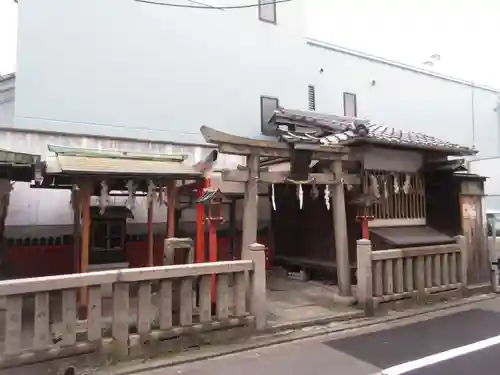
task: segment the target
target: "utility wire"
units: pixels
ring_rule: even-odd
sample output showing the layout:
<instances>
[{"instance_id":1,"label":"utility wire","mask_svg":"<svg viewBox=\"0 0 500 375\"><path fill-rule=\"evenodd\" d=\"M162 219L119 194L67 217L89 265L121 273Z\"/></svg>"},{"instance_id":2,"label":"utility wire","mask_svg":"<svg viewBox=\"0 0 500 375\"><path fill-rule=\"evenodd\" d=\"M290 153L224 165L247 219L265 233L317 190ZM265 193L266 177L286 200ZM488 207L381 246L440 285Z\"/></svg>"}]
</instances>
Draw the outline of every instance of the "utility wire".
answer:
<instances>
[{"instance_id":1,"label":"utility wire","mask_svg":"<svg viewBox=\"0 0 500 375\"><path fill-rule=\"evenodd\" d=\"M183 4L167 3L158 1L148 0L135 0L136 2L141 3L157 5L178 8L192 8L196 9L227 10L241 9L258 7L262 5L270 5L282 3L292 2L294 0L277 0L266 2L261 3L245 4L230 6L225 6L201 5L193 5Z\"/></svg>"}]
</instances>

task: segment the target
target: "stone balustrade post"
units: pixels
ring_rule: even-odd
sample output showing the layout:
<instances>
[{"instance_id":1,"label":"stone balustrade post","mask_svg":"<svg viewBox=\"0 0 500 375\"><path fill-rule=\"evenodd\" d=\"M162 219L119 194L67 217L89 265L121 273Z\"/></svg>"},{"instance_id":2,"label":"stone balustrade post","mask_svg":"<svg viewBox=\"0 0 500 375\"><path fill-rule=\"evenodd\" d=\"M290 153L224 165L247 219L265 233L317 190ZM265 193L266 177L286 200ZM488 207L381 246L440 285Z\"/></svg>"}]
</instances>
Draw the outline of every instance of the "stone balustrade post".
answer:
<instances>
[{"instance_id":1,"label":"stone balustrade post","mask_svg":"<svg viewBox=\"0 0 500 375\"><path fill-rule=\"evenodd\" d=\"M460 281L462 284L462 289L463 293L467 293L468 277L468 263L467 244L463 235L459 235L454 237L460 249Z\"/></svg>"},{"instance_id":2,"label":"stone balustrade post","mask_svg":"<svg viewBox=\"0 0 500 375\"><path fill-rule=\"evenodd\" d=\"M247 255L246 256L246 260L252 260L253 264L253 270L249 276L249 291L250 313L254 316L256 329L261 330L266 327L267 315L267 300L266 277L266 263L265 246L261 244L255 243L249 246Z\"/></svg>"},{"instance_id":3,"label":"stone balustrade post","mask_svg":"<svg viewBox=\"0 0 500 375\"><path fill-rule=\"evenodd\" d=\"M372 248L371 241L364 239L357 240L357 298L358 304L364 309L366 316L372 316L374 312L373 285L372 260Z\"/></svg>"}]
</instances>

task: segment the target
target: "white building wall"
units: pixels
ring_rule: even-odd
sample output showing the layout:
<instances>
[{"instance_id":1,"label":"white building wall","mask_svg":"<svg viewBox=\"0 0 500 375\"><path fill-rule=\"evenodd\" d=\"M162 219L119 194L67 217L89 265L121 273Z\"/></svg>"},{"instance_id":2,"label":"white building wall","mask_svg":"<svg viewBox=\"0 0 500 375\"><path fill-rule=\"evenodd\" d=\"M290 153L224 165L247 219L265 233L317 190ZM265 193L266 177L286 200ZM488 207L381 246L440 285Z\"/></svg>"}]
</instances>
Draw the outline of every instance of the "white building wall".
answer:
<instances>
[{"instance_id":1,"label":"white building wall","mask_svg":"<svg viewBox=\"0 0 500 375\"><path fill-rule=\"evenodd\" d=\"M316 75L315 79L317 104L316 111L343 113L343 92L356 93L357 99L358 117L368 118L374 123L411 131L420 132L465 145L475 145L482 155L498 154L500 143L498 118L494 110L497 102L497 92L441 78L414 70L389 64L382 59L375 59L357 56L353 53L344 52L328 44L312 42L307 52L317 69L323 68L323 72Z\"/></svg>"},{"instance_id":2,"label":"white building wall","mask_svg":"<svg viewBox=\"0 0 500 375\"><path fill-rule=\"evenodd\" d=\"M358 115L387 126L424 133L478 148L481 156L497 155L500 148L499 122L495 111L497 96L495 91L456 80L444 79L372 57L307 40L304 8L310 4L307 0L297 0L277 5L277 25L259 21L257 8L230 11L183 9L142 4L129 0L26 0L19 3L19 43L15 117L12 128L31 131L30 135L8 130L0 140L0 146L15 150L45 153L47 143L93 148L117 148L168 152L178 146L168 146L169 142L192 143L203 142L198 128L203 124L228 132L251 137L260 136L260 95L278 97L282 106L303 109L308 103L307 87L310 83L316 87L316 111L343 114L343 92L356 93ZM31 191L17 186L8 223L12 227L36 224L66 225L70 221L68 199L59 199L63 193ZM36 131L59 133L59 136L35 135ZM135 215L137 221L144 221L145 209ZM130 140L102 140L97 135ZM198 146L191 146L189 152L194 153Z\"/></svg>"},{"instance_id":3,"label":"white building wall","mask_svg":"<svg viewBox=\"0 0 500 375\"><path fill-rule=\"evenodd\" d=\"M288 106L299 107L306 103L307 72L301 62L305 58L302 22L302 0L278 4L278 25L258 21L258 8L222 11L178 8L138 3L132 0L42 0L19 2L18 90L15 127L21 129L43 129L59 132L63 130L83 134L130 137L136 139L185 142L203 142L198 128L203 124L250 136L260 134L260 95L278 96Z\"/></svg>"}]
</instances>

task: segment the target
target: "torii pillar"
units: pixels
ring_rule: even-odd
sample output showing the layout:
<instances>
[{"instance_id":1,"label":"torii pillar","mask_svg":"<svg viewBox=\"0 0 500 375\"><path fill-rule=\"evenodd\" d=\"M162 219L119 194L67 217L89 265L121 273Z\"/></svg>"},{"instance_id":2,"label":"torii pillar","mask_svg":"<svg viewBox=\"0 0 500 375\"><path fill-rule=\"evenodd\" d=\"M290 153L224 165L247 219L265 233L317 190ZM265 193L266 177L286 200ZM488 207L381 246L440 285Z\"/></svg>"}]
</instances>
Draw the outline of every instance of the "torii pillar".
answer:
<instances>
[{"instance_id":1,"label":"torii pillar","mask_svg":"<svg viewBox=\"0 0 500 375\"><path fill-rule=\"evenodd\" d=\"M247 156L248 179L245 183L244 198L243 206L242 241L241 259L248 259L249 246L257 241L258 215L258 186L259 164L259 154L251 154Z\"/></svg>"},{"instance_id":2,"label":"torii pillar","mask_svg":"<svg viewBox=\"0 0 500 375\"><path fill-rule=\"evenodd\" d=\"M352 296L350 263L349 258L346 214L344 190L344 184L340 182L334 185L333 192L333 217L335 240L335 245L337 269L338 286L339 296L342 297L348 297ZM343 175L342 162L343 161L339 160L333 162L332 168L336 179L341 179Z\"/></svg>"}]
</instances>

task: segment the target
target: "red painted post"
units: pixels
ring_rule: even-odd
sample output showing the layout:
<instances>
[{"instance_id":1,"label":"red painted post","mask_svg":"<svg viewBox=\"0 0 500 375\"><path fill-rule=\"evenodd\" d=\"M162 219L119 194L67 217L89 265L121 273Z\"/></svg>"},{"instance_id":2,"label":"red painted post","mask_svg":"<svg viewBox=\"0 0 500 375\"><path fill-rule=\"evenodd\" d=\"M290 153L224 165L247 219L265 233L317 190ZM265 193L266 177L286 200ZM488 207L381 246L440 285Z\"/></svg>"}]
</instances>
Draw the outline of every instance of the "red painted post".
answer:
<instances>
[{"instance_id":1,"label":"red painted post","mask_svg":"<svg viewBox=\"0 0 500 375\"><path fill-rule=\"evenodd\" d=\"M357 216L356 218L360 223L361 221L362 235L362 239L369 240L369 228L368 223L374 219L374 217L367 214L367 207L363 207L363 215L361 216Z\"/></svg>"},{"instance_id":2,"label":"red painted post","mask_svg":"<svg viewBox=\"0 0 500 375\"><path fill-rule=\"evenodd\" d=\"M195 262L200 263L205 262L206 257L205 256L205 235L204 231L205 227L205 209L203 204L197 204L197 211L196 228L197 226L196 233L196 249ZM204 180L200 185L198 189L198 199L203 195L204 188L206 181Z\"/></svg>"},{"instance_id":3,"label":"red painted post","mask_svg":"<svg viewBox=\"0 0 500 375\"><path fill-rule=\"evenodd\" d=\"M212 217L211 202L208 207L208 213L209 237L209 262L217 262L217 251L218 253L217 244L217 237L216 222L217 218ZM211 292L212 299L212 303L215 303L217 290L216 289L216 277L215 273L212 277L212 294ZM205 187L210 187L210 179L206 177L205 182Z\"/></svg>"}]
</instances>

